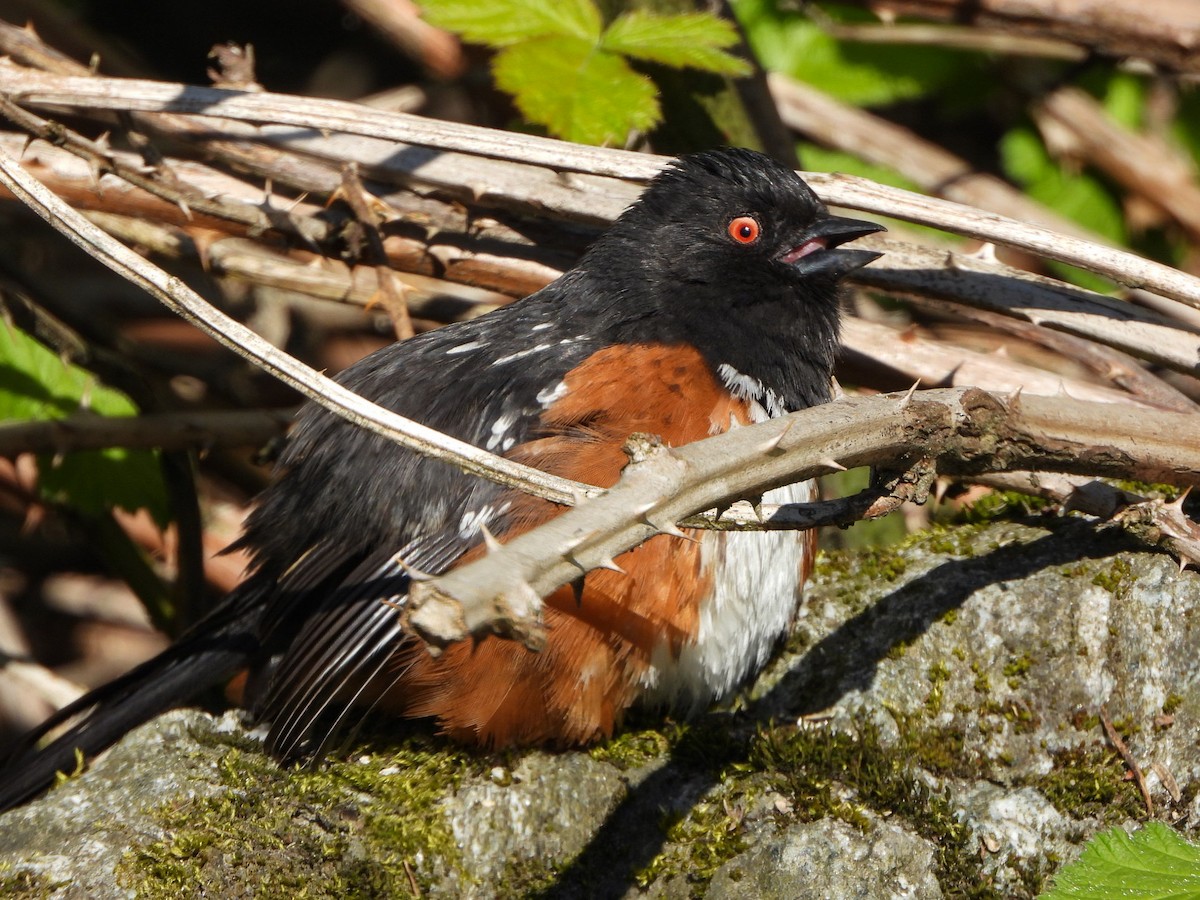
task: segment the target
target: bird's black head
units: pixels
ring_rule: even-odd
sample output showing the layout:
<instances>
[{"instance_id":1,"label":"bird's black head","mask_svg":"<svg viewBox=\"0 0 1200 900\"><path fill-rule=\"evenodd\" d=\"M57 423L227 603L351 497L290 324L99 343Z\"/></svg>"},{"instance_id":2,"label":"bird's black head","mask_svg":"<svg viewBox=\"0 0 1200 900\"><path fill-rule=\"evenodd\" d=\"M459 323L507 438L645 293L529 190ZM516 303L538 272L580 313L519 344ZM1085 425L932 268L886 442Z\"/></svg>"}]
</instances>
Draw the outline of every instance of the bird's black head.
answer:
<instances>
[{"instance_id":1,"label":"bird's black head","mask_svg":"<svg viewBox=\"0 0 1200 900\"><path fill-rule=\"evenodd\" d=\"M828 383L838 336L838 280L881 255L868 250L842 249L840 245L884 228L874 223L832 216L797 173L750 149L724 149L683 156L664 169L589 253L582 266L620 289L626 304L644 304L644 310L708 354L717 366L727 365L791 396L790 407L816 402ZM785 371L765 371L778 360Z\"/></svg>"}]
</instances>

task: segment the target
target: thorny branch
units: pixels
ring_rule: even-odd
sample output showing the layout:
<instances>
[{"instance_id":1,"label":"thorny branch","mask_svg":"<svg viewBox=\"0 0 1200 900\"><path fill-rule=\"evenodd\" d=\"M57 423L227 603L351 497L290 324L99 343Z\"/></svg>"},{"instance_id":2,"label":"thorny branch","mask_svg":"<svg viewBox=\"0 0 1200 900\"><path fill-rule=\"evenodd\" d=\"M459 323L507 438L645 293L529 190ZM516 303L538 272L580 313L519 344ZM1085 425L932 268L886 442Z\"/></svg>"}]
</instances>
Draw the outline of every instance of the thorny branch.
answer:
<instances>
[{"instance_id":1,"label":"thorny branch","mask_svg":"<svg viewBox=\"0 0 1200 900\"><path fill-rule=\"evenodd\" d=\"M970 475L1030 468L1081 475L1125 477L1187 485L1200 483L1200 417L1082 402L1066 398L1017 397L1005 401L976 388L934 390L916 394L851 397L677 448L656 447L640 452L612 490L497 548L479 560L438 577L417 581L409 596L408 621L433 647L491 631L511 635L536 648L544 638L540 623L541 598L654 535L675 532L678 521L784 484L870 463L906 470L919 460L929 460L940 474Z\"/></svg>"}]
</instances>

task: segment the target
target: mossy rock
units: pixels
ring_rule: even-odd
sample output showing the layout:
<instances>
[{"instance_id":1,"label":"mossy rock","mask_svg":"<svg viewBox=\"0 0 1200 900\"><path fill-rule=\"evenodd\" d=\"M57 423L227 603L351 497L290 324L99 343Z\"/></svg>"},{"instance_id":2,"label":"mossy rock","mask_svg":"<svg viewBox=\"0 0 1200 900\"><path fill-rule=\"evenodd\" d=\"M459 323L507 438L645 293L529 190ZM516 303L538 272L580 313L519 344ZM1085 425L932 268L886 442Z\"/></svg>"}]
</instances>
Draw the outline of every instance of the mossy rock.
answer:
<instances>
[{"instance_id":1,"label":"mossy rock","mask_svg":"<svg viewBox=\"0 0 1200 900\"><path fill-rule=\"evenodd\" d=\"M1145 802L1100 722L1106 716L1143 769L1156 816L1193 833L1200 820L1200 577L1121 535L1076 518L984 523L917 536L894 550L825 557L787 649L732 706L684 724L642 713L607 745L573 753L470 754L428 736L370 735L356 750L316 771L282 770L263 755L238 716L175 712L145 726L45 798L0 818L0 897L253 896L364 897L691 896L902 896L1032 897L1097 829L1148 818Z\"/></svg>"}]
</instances>

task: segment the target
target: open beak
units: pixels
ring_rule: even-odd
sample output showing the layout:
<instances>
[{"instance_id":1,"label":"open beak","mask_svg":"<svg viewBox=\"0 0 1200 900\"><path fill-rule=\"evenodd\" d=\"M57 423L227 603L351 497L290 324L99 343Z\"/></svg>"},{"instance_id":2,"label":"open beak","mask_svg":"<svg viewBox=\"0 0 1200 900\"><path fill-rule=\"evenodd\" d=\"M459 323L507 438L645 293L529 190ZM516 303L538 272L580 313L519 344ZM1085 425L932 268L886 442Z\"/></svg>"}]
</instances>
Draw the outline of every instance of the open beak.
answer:
<instances>
[{"instance_id":1,"label":"open beak","mask_svg":"<svg viewBox=\"0 0 1200 900\"><path fill-rule=\"evenodd\" d=\"M882 225L871 222L827 215L819 219L802 235L799 244L779 257L780 261L793 266L800 275L820 275L835 279L840 278L882 256L881 252L858 249L837 249L841 245L861 237L886 230Z\"/></svg>"}]
</instances>

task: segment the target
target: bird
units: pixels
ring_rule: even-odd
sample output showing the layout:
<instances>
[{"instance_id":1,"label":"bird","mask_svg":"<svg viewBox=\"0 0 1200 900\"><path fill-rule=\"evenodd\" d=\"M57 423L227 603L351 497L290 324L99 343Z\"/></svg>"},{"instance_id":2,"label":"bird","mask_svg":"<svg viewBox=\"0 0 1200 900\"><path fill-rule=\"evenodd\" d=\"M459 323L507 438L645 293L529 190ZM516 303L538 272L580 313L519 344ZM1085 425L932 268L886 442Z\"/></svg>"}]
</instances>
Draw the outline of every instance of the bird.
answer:
<instances>
[{"instance_id":1,"label":"bird","mask_svg":"<svg viewBox=\"0 0 1200 900\"><path fill-rule=\"evenodd\" d=\"M503 542L561 513L552 503L429 460L310 403L299 412L273 474L234 545L252 557L245 580L163 653L70 704L20 742L2 767L0 809L19 805L47 788L59 770L72 770L151 717L245 672L244 703L267 728L265 747L283 762L320 758L357 718L371 714L432 721L449 739L483 748L584 746L609 736L635 704L690 715L729 695L765 664L794 619L816 553L814 532L657 534L586 578L543 599L547 639L539 652L499 636L464 640L434 656L398 616L415 572L443 573L483 553L487 534ZM839 343L841 279L882 254L841 245L884 229L876 223L832 215L796 172L753 150L721 147L672 160L570 269L540 291L476 319L455 323L382 348L341 372L340 383L388 409L509 459L601 488L615 484L627 459L621 447L633 433L652 433L670 447L827 402ZM769 492L768 503L816 500L811 481ZM66 730L42 747L38 742L66 722Z\"/></svg>"}]
</instances>

